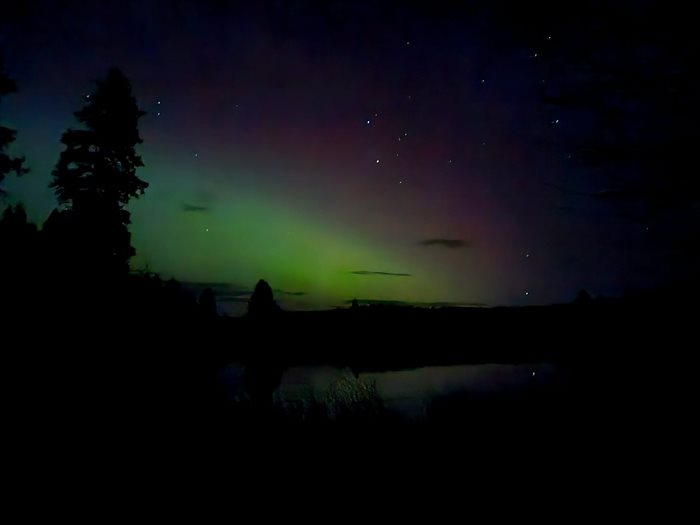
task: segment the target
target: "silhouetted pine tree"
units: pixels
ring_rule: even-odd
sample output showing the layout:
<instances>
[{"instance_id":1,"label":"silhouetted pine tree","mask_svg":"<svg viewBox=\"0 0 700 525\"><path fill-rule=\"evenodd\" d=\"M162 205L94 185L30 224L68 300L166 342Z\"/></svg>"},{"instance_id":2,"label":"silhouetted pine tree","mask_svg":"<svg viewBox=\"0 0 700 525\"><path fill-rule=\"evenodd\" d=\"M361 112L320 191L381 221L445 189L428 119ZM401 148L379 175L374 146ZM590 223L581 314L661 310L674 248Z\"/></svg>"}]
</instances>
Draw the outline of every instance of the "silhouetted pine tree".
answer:
<instances>
[{"instance_id":1,"label":"silhouetted pine tree","mask_svg":"<svg viewBox=\"0 0 700 525\"><path fill-rule=\"evenodd\" d=\"M15 140L16 135L16 131L0 125L0 185L8 173L14 172L19 176L29 171L23 167L24 158L11 158L5 149ZM0 104L5 95L12 93L16 91L16 83L5 75L2 62L0 58ZM0 193L2 192L0 187Z\"/></svg>"},{"instance_id":2,"label":"silhouetted pine tree","mask_svg":"<svg viewBox=\"0 0 700 525\"><path fill-rule=\"evenodd\" d=\"M142 195L149 184L136 176L136 169L144 164L134 148L142 142L138 129L138 120L146 113L140 110L132 93L130 82L120 70L111 69L104 80L97 81L97 90L89 96L87 105L74 114L85 129L68 129L60 139L65 147L53 172L53 180L51 184L62 207L61 211L50 218L49 228L59 231L60 243L79 259L81 265L93 271L122 273L128 271L128 261L134 254L129 231L130 214L125 208L130 199Z\"/></svg>"}]
</instances>

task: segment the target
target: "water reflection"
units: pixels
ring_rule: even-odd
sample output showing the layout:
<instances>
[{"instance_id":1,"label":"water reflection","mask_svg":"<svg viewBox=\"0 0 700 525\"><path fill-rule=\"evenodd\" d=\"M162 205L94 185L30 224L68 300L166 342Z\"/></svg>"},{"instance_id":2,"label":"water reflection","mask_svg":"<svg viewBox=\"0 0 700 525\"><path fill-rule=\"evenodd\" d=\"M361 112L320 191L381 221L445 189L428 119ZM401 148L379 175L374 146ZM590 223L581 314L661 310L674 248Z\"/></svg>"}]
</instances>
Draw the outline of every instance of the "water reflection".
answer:
<instances>
[{"instance_id":1,"label":"water reflection","mask_svg":"<svg viewBox=\"0 0 700 525\"><path fill-rule=\"evenodd\" d=\"M411 370L376 373L362 373L356 378L349 369L339 369L331 367L296 367L288 369L283 375L279 386L273 394L273 399L278 406L304 406L312 400L325 399L338 380L350 385L356 384L365 385L369 383L376 385L376 393L386 409L405 418L419 420L426 417L429 408L435 401L453 397L489 398L522 397L535 392L547 392L554 393L566 387L566 374L562 369L548 363L515 365L489 364L440 367L429 367Z\"/></svg>"}]
</instances>

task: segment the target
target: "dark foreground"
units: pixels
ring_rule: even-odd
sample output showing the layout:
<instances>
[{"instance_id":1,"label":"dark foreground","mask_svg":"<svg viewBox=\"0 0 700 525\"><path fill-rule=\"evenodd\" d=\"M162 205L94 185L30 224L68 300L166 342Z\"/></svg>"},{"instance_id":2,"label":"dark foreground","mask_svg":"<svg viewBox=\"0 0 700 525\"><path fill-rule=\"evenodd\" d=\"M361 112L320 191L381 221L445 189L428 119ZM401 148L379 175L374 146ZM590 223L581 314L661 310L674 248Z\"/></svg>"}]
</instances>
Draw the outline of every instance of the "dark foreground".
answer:
<instances>
[{"instance_id":1,"label":"dark foreground","mask_svg":"<svg viewBox=\"0 0 700 525\"><path fill-rule=\"evenodd\" d=\"M18 417L59 430L113 428L110 432L178 438L190 433L211 443L222 443L269 430L291 432L373 429L428 434L449 429L450 436L462 434L470 439L501 439L513 446L535 437L558 441L590 435L608 435L640 425L648 429L665 427L681 404L667 402L676 386L682 386L684 355L691 351L692 341L686 338L694 318L687 304L662 304L642 300L610 301L526 308L429 310L406 308L375 307L312 313L282 313L258 319L207 317L163 311L161 316L136 308L115 311L76 309L33 321L27 317L15 320L17 337L5 337L6 369ZM301 418L291 417L272 402L284 371L296 366L331 366L351 371L354 376L372 372L482 363L548 363L563 371L565 381L552 388L532 389L524 393L507 392L485 397L464 395L438 400L421 423L398 420L385 412L371 393L344 392L343 406L330 419L319 410ZM221 381L221 370L232 362L244 365L244 396L232 400ZM362 407L352 407L353 395Z\"/></svg>"},{"instance_id":2,"label":"dark foreground","mask_svg":"<svg viewBox=\"0 0 700 525\"><path fill-rule=\"evenodd\" d=\"M126 308L118 301L98 309L91 300L41 317L24 315L6 326L3 350L7 408L4 420L7 465L16 483L36 483L38 476L56 490L72 486L66 478L79 476L84 501L120 494L118 487L144 491L151 505L156 492L174 493L214 483L220 489L234 481L260 494L300 492L316 506L328 491L348 502L379 496L386 505L390 489L403 481L424 497L439 485L441 495L460 502L466 486L476 484L502 502L507 494L528 492L553 504L562 494L591 498L581 485L598 493L583 509L605 504L602 489L619 504L619 487L639 489L686 462L692 424L688 376L695 312L689 305L651 301L608 301L538 308L475 310L431 310L380 308L310 313L292 313L257 319L209 317L145 301ZM484 396L465 394L435 398L420 421L398 417L383 407L371 389L361 390L350 378L349 390L337 389L332 411L317 398L303 412L276 403L274 394L286 369L298 366L329 365L361 377L369 372L479 363L546 364L563 371L566 381L555 386ZM220 372L234 362L245 367L245 396L231 397ZM224 494L221 501L239 500L241 492Z\"/></svg>"}]
</instances>

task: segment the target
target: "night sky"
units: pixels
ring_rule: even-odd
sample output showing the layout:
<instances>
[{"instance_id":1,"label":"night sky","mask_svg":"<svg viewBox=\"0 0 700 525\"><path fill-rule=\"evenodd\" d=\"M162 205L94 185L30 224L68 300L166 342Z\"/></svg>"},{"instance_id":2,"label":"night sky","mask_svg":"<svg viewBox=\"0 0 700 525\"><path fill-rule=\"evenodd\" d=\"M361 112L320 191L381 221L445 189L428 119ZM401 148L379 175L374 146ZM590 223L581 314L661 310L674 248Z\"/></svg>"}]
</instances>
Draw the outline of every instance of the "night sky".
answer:
<instances>
[{"instance_id":1,"label":"night sky","mask_svg":"<svg viewBox=\"0 0 700 525\"><path fill-rule=\"evenodd\" d=\"M594 167L577 162L568 139L589 124L589 117L543 103L543 86L556 81L542 60L568 36L568 26L550 24L537 37L522 40L495 16L476 9L409 8L403 3L361 2L107 2L27 2L0 21L0 46L8 75L17 81L19 91L3 100L2 122L19 131L12 151L26 156L30 173L19 179L9 176L4 185L11 201L24 201L31 219L41 223L57 204L48 183L59 154L61 132L76 123L72 116L110 66L120 67L131 80L135 96L147 114L140 122L144 166L137 175L151 184L142 198L131 203L133 242L138 252L131 265L191 283L215 283L233 306L260 277L270 281L282 306L299 309L344 305L350 299L459 304L516 305L570 301L582 287L594 293L615 294L627 287L652 285L662 277L649 239L657 226L582 193L606 189Z\"/></svg>"}]
</instances>

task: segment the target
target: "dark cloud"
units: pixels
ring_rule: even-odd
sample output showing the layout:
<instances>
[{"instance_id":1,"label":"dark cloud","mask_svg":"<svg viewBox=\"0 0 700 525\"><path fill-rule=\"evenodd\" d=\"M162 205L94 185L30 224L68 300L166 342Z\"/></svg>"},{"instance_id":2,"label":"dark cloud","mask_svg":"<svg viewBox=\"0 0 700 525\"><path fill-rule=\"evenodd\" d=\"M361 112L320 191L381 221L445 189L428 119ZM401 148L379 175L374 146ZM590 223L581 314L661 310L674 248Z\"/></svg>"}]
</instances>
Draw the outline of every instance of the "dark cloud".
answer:
<instances>
[{"instance_id":1,"label":"dark cloud","mask_svg":"<svg viewBox=\"0 0 700 525\"><path fill-rule=\"evenodd\" d=\"M447 248L453 249L464 248L469 247L472 243L470 241L459 239L432 238L431 238L419 242L420 245L425 246L441 246Z\"/></svg>"},{"instance_id":2,"label":"dark cloud","mask_svg":"<svg viewBox=\"0 0 700 525\"><path fill-rule=\"evenodd\" d=\"M182 203L182 211L187 212L207 212L211 210L208 206L204 206L194 205L186 203Z\"/></svg>"},{"instance_id":3,"label":"dark cloud","mask_svg":"<svg viewBox=\"0 0 700 525\"><path fill-rule=\"evenodd\" d=\"M367 299L357 299L358 305L375 305L398 306L412 306L412 303L398 300L389 300ZM344 304L352 304L355 299L350 300L346 300Z\"/></svg>"},{"instance_id":4,"label":"dark cloud","mask_svg":"<svg viewBox=\"0 0 700 525\"><path fill-rule=\"evenodd\" d=\"M232 295L230 294L218 296L217 294L215 298L217 302L226 303L247 303L252 295L252 292L243 292L239 295Z\"/></svg>"},{"instance_id":5,"label":"dark cloud","mask_svg":"<svg viewBox=\"0 0 700 525\"><path fill-rule=\"evenodd\" d=\"M246 288L238 285L226 282L202 281L183 281L180 283L184 286L203 288L211 288L216 291L217 290L228 290Z\"/></svg>"},{"instance_id":6,"label":"dark cloud","mask_svg":"<svg viewBox=\"0 0 700 525\"><path fill-rule=\"evenodd\" d=\"M456 307L463 308L467 307L476 308L484 308L489 306L488 304L480 302L433 302L431 303L414 303L418 306L440 308L445 308Z\"/></svg>"},{"instance_id":7,"label":"dark cloud","mask_svg":"<svg viewBox=\"0 0 700 525\"><path fill-rule=\"evenodd\" d=\"M283 295L294 296L303 296L308 295L307 292L299 291L287 291L279 289L273 289L273 292L276 293Z\"/></svg>"},{"instance_id":8,"label":"dark cloud","mask_svg":"<svg viewBox=\"0 0 700 525\"><path fill-rule=\"evenodd\" d=\"M464 308L468 307L477 308L487 307L487 304L479 302L415 302L395 300L362 299L361 299L357 299L359 305L379 305L396 306L411 307L434 308L444 308L457 307ZM344 304L351 304L353 300L347 300Z\"/></svg>"},{"instance_id":9,"label":"dark cloud","mask_svg":"<svg viewBox=\"0 0 700 525\"><path fill-rule=\"evenodd\" d=\"M248 297L252 294L252 290L245 286L222 282L185 282L180 283L186 288L191 290L196 293L201 293L204 289L209 288L213 291L218 301L223 297L244 296Z\"/></svg>"},{"instance_id":10,"label":"dark cloud","mask_svg":"<svg viewBox=\"0 0 700 525\"><path fill-rule=\"evenodd\" d=\"M355 275L376 275L383 276L404 277L409 277L413 275L405 273L400 273L386 272L376 271L359 270L355 271L348 272Z\"/></svg>"}]
</instances>

